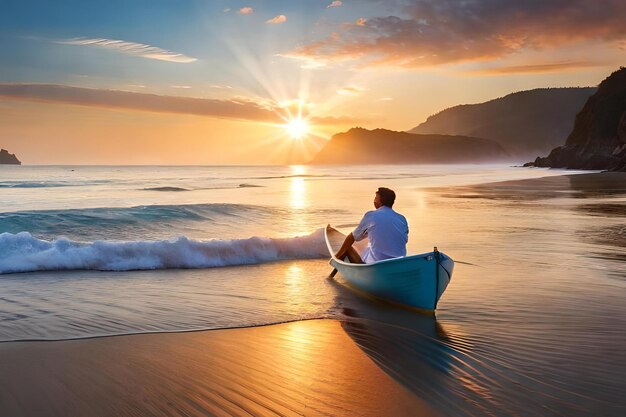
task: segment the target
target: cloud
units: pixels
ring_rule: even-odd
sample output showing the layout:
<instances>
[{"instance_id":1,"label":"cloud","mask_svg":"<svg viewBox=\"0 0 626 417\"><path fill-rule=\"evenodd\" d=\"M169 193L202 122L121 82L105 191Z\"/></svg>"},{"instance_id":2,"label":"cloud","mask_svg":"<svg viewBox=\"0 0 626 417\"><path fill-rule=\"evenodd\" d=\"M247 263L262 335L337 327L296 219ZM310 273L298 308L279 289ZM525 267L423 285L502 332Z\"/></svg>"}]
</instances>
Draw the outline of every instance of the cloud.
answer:
<instances>
[{"instance_id":1,"label":"cloud","mask_svg":"<svg viewBox=\"0 0 626 417\"><path fill-rule=\"evenodd\" d=\"M287 17L284 15L279 15L275 17L266 21L265 23L270 24L279 24L283 23L287 21Z\"/></svg>"},{"instance_id":2,"label":"cloud","mask_svg":"<svg viewBox=\"0 0 626 417\"><path fill-rule=\"evenodd\" d=\"M336 92L341 95L349 95L354 96L359 95L365 92L366 90L362 88L353 86L347 86L337 90Z\"/></svg>"},{"instance_id":3,"label":"cloud","mask_svg":"<svg viewBox=\"0 0 626 417\"><path fill-rule=\"evenodd\" d=\"M179 63L189 63L197 61L197 59L183 54L170 51L154 46L132 42L102 38L74 38L55 41L60 44L97 47L140 57Z\"/></svg>"},{"instance_id":4,"label":"cloud","mask_svg":"<svg viewBox=\"0 0 626 417\"><path fill-rule=\"evenodd\" d=\"M359 18L355 21L355 25L360 26L365 26L367 22L367 19L365 18Z\"/></svg>"},{"instance_id":5,"label":"cloud","mask_svg":"<svg viewBox=\"0 0 626 417\"><path fill-rule=\"evenodd\" d=\"M223 13L228 13L232 10L229 8L225 8L224 10L223 8Z\"/></svg>"},{"instance_id":6,"label":"cloud","mask_svg":"<svg viewBox=\"0 0 626 417\"><path fill-rule=\"evenodd\" d=\"M479 75L501 75L521 73L540 73L559 72L567 70L574 70L591 67L602 66L603 64L591 62L585 62L579 61L577 62L564 62L554 63L534 64L514 66L509 66L485 68L469 71L469 73Z\"/></svg>"},{"instance_id":7,"label":"cloud","mask_svg":"<svg viewBox=\"0 0 626 417\"><path fill-rule=\"evenodd\" d=\"M0 97L11 99L107 108L124 109L162 113L185 114L221 118L274 123L285 123L281 117L285 110L275 103L259 102L243 98L224 100L169 96L114 90L97 89L51 84L24 84L0 83ZM350 124L354 122L363 122L352 117L334 116L311 118L312 123L323 124Z\"/></svg>"},{"instance_id":8,"label":"cloud","mask_svg":"<svg viewBox=\"0 0 626 417\"><path fill-rule=\"evenodd\" d=\"M293 57L331 61L347 59L360 60L361 65L378 65L410 68L462 62L491 60L530 50L542 50L589 41L618 42L626 40L626 3L622 0L550 0L470 0L462 2L455 0L389 0L386 4L390 9L395 6L398 15L373 17L350 24L339 25L338 34L302 46L286 54Z\"/></svg>"},{"instance_id":9,"label":"cloud","mask_svg":"<svg viewBox=\"0 0 626 417\"><path fill-rule=\"evenodd\" d=\"M272 110L261 106L251 101L237 100L222 100L169 96L114 90L95 89L60 85L42 84L14 84L0 83L0 97L25 100L109 108L120 108L154 112L187 114L259 121L277 121L278 117Z\"/></svg>"},{"instance_id":10,"label":"cloud","mask_svg":"<svg viewBox=\"0 0 626 417\"><path fill-rule=\"evenodd\" d=\"M172 87L170 88L181 89L191 89L192 87L188 85L173 85L169 87Z\"/></svg>"},{"instance_id":11,"label":"cloud","mask_svg":"<svg viewBox=\"0 0 626 417\"><path fill-rule=\"evenodd\" d=\"M343 116L312 117L308 118L308 121L313 125L354 125L359 125L371 122L372 121L361 117L355 117L347 115Z\"/></svg>"},{"instance_id":12,"label":"cloud","mask_svg":"<svg viewBox=\"0 0 626 417\"><path fill-rule=\"evenodd\" d=\"M239 9L238 13L241 14L247 15L248 14L252 14L254 11L255 10L251 7L247 6Z\"/></svg>"},{"instance_id":13,"label":"cloud","mask_svg":"<svg viewBox=\"0 0 626 417\"><path fill-rule=\"evenodd\" d=\"M328 4L326 8L331 8L338 7L342 6L343 2L339 0L334 0L336 1L333 1L329 4Z\"/></svg>"}]
</instances>

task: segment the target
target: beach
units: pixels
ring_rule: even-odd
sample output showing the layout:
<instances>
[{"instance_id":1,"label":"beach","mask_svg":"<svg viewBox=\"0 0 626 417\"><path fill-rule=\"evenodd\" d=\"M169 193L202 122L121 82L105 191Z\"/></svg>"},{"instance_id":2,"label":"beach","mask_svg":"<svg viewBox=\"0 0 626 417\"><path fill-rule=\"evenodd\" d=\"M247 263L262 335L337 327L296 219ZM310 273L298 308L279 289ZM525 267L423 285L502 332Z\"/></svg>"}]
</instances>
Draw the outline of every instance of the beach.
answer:
<instances>
[{"instance_id":1,"label":"beach","mask_svg":"<svg viewBox=\"0 0 626 417\"><path fill-rule=\"evenodd\" d=\"M357 1L83 1L1 1L0 68L0 417L298 417L626 417L626 25L626 1L451 1L419 0Z\"/></svg>"},{"instance_id":2,"label":"beach","mask_svg":"<svg viewBox=\"0 0 626 417\"><path fill-rule=\"evenodd\" d=\"M621 416L625 411L626 338L623 331L626 322L626 229L626 175L619 173L590 173L497 166L395 167L171 168L30 168L18 173L29 180L0 180L7 197L0 207L0 331L0 415L268 415L393 416L399 415L498 416ZM406 215L410 226L409 253L424 253L437 246L456 261L454 275L433 317L362 297L347 287L340 274L332 280L320 228L330 223L348 232L370 206L375 188L386 184L398 192L397 210Z\"/></svg>"},{"instance_id":3,"label":"beach","mask_svg":"<svg viewBox=\"0 0 626 417\"><path fill-rule=\"evenodd\" d=\"M263 327L186 333L119 336L85 340L0 344L0 383L3 388L0 397L2 415L21 416L147 415L286 416L306 415L367 416L434 416L438 414L376 366L343 331L339 322L327 320L311 320Z\"/></svg>"}]
</instances>

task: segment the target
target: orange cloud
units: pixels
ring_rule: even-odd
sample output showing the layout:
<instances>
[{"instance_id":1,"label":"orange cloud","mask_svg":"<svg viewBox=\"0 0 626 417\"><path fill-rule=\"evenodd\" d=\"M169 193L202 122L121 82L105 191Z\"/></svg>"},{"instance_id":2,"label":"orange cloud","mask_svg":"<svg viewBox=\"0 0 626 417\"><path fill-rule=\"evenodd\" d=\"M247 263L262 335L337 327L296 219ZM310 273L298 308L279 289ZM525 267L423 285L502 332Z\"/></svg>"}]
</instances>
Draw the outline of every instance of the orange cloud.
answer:
<instances>
[{"instance_id":1,"label":"orange cloud","mask_svg":"<svg viewBox=\"0 0 626 417\"><path fill-rule=\"evenodd\" d=\"M439 0L435 1L417 0L409 1L391 0L385 4L397 6L399 16L384 16L358 20L354 23L339 25L340 33L302 46L284 55L310 60L331 61L350 59L361 60L362 65L378 65L404 67L418 67L461 62L489 60L528 50L537 50L588 41L622 42L626 40L626 3L622 0L563 0L541 1L515 0L476 0L460 3L455 0Z\"/></svg>"},{"instance_id":2,"label":"orange cloud","mask_svg":"<svg viewBox=\"0 0 626 417\"><path fill-rule=\"evenodd\" d=\"M265 23L270 24L279 24L283 23L287 21L287 17L284 15L279 15L275 17L266 21Z\"/></svg>"},{"instance_id":3,"label":"orange cloud","mask_svg":"<svg viewBox=\"0 0 626 417\"><path fill-rule=\"evenodd\" d=\"M248 14L252 14L254 11L255 10L251 7L247 6L239 9L238 13L241 14L247 15Z\"/></svg>"},{"instance_id":4,"label":"orange cloud","mask_svg":"<svg viewBox=\"0 0 626 417\"><path fill-rule=\"evenodd\" d=\"M351 126L367 123L372 121L371 119L367 119L359 117L347 116L328 116L326 117L312 117L308 119L312 125L318 125L353 125Z\"/></svg>"},{"instance_id":5,"label":"orange cloud","mask_svg":"<svg viewBox=\"0 0 626 417\"><path fill-rule=\"evenodd\" d=\"M604 64L589 62L584 62L580 61L578 62L567 62L553 63L537 64L514 66L494 67L475 70L468 72L474 75L501 75L521 73L540 73L559 72L567 70L575 70L579 69L600 66Z\"/></svg>"},{"instance_id":6,"label":"orange cloud","mask_svg":"<svg viewBox=\"0 0 626 417\"><path fill-rule=\"evenodd\" d=\"M278 121L279 119L272 109L265 108L251 101L235 100L222 100L169 96L114 90L94 89L61 85L39 84L10 84L2 83L0 87L0 97L24 100L60 103L84 106L115 108L121 108L153 112L191 114L196 115L259 121Z\"/></svg>"},{"instance_id":7,"label":"orange cloud","mask_svg":"<svg viewBox=\"0 0 626 417\"><path fill-rule=\"evenodd\" d=\"M22 84L0 83L0 97L11 99L94 107L127 109L150 112L183 114L273 123L282 123L282 116L285 111L283 106L276 103L265 102L263 103L243 98L224 100L159 95L126 91L97 89L49 84ZM315 117L311 116L310 121L319 124L350 124L363 121L349 116Z\"/></svg>"}]
</instances>

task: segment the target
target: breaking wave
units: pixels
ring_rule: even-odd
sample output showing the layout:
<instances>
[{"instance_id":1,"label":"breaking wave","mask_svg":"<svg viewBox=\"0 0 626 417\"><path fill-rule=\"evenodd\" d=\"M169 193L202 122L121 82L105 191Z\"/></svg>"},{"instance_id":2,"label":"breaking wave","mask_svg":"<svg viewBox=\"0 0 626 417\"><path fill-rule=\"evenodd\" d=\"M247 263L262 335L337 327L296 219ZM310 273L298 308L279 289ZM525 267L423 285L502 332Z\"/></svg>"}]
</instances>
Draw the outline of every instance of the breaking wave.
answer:
<instances>
[{"instance_id":1,"label":"breaking wave","mask_svg":"<svg viewBox=\"0 0 626 417\"><path fill-rule=\"evenodd\" d=\"M82 242L61 238L49 241L36 238L27 232L0 234L0 274L23 272L65 270L101 270L112 271L207 268L235 265L256 264L289 259L308 259L325 257L327 253L322 228L309 235L278 239L263 237L254 237L246 239L218 240L201 241L190 239L184 236L168 240L116 242L106 241Z\"/></svg>"}]
</instances>

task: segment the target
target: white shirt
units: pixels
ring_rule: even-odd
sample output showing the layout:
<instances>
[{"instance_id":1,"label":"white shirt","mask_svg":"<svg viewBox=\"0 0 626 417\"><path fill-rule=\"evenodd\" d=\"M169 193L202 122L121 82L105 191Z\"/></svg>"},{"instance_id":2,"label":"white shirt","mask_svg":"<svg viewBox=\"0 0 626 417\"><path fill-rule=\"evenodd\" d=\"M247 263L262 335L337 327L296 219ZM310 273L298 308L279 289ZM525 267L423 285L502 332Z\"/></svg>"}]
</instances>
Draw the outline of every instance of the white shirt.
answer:
<instances>
[{"instance_id":1,"label":"white shirt","mask_svg":"<svg viewBox=\"0 0 626 417\"><path fill-rule=\"evenodd\" d=\"M366 212L360 223L352 233L356 241L362 241L366 236L369 240L369 245L362 255L362 258L365 263L371 263L385 259L406 256L406 246L408 239L409 228L406 218L389 207L382 205L379 209Z\"/></svg>"}]
</instances>

